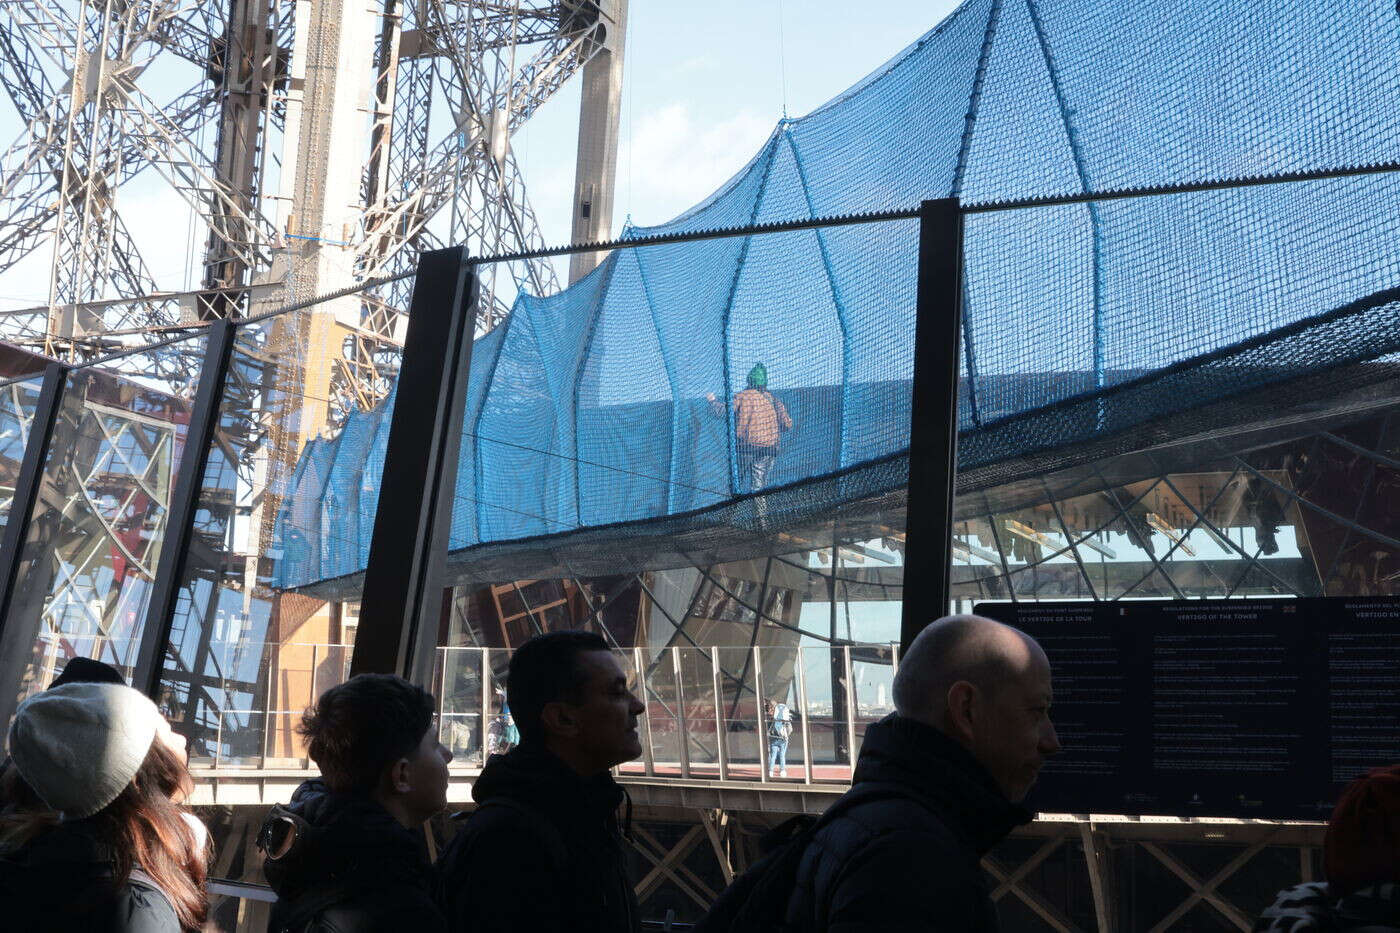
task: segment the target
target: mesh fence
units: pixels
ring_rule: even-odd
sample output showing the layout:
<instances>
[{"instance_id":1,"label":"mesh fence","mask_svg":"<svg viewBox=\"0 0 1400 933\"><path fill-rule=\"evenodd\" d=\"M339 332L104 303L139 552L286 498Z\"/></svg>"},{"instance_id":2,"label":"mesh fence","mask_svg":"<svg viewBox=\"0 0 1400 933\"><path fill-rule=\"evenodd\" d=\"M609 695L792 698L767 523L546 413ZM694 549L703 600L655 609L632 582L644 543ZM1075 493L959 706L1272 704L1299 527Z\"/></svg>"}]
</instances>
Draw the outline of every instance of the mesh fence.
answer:
<instances>
[{"instance_id":1,"label":"mesh fence","mask_svg":"<svg viewBox=\"0 0 1400 933\"><path fill-rule=\"evenodd\" d=\"M891 62L812 115L780 122L759 154L716 194L672 223L624 231L624 239L912 207L924 199L957 195L966 209L961 468L1006 477L991 469L1141 429L1233 396L1400 350L1394 318L1397 257L1390 242L1400 208L1400 175L1387 173L999 211L1008 202L1181 187L1295 174L1367 170L1400 162L1399 12L1389 0L1345 4L1268 0L1241 17L1238 4L1200 0L1183 6L1082 0L971 0ZM460 574L542 536L588 532L590 544L623 542L647 521L673 535L773 534L856 499L896 494L906 481L918 225L906 220L618 249L587 277L557 296L520 296L509 319L476 342L450 538ZM383 412L364 411L352 437L311 446L303 459L309 494L327 471L354 476L388 428ZM327 567L364 566L367 527L356 542L328 542ZM302 587L331 576L310 566L279 581Z\"/></svg>"}]
</instances>

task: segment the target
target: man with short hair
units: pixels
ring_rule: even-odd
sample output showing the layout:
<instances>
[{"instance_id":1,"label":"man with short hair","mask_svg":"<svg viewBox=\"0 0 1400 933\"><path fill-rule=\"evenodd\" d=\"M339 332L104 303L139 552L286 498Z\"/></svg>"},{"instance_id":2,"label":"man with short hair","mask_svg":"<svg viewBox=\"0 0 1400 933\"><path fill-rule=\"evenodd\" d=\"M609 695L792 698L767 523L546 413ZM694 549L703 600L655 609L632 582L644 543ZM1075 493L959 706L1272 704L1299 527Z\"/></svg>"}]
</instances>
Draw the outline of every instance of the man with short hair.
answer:
<instances>
[{"instance_id":1,"label":"man with short hair","mask_svg":"<svg viewBox=\"0 0 1400 933\"><path fill-rule=\"evenodd\" d=\"M257 840L265 855L264 872L278 896L269 924L270 931L349 931L445 930L440 891L427 854L423 823L445 807L451 753L438 742L433 696L419 687L391 674L362 674L326 691L305 714L299 730L322 776L301 784L288 807L274 807Z\"/></svg>"},{"instance_id":2,"label":"man with short hair","mask_svg":"<svg viewBox=\"0 0 1400 933\"><path fill-rule=\"evenodd\" d=\"M562 631L536 636L514 652L508 672L508 702L520 733L520 744L505 755L491 756L472 790L477 809L449 845L441 863L452 931L459 933L627 933L641 929L616 812L626 796L609 774L610 767L641 755L637 718L645 709L628 688L626 676L604 639L588 632Z\"/></svg>"},{"instance_id":3,"label":"man with short hair","mask_svg":"<svg viewBox=\"0 0 1400 933\"><path fill-rule=\"evenodd\" d=\"M980 867L980 859L1015 827L1033 816L1020 805L1047 757L1061 749L1049 715L1052 696L1050 667L1042 648L1029 636L1001 623L975 616L955 616L937 620L920 633L902 657L893 688L896 711L868 728L854 775L850 806L817 831L803 856L787 911L788 924L810 931L995 931L998 922Z\"/></svg>"}]
</instances>

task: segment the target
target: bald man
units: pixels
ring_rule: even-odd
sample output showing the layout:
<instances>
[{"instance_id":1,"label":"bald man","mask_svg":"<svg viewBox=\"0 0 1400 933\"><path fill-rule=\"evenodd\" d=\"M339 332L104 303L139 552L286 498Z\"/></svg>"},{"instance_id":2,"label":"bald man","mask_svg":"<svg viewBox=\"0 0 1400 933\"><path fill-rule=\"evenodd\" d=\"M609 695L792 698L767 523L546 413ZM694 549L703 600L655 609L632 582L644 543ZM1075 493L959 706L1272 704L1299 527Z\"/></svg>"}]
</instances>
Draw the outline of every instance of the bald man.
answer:
<instances>
[{"instance_id":1,"label":"bald man","mask_svg":"<svg viewBox=\"0 0 1400 933\"><path fill-rule=\"evenodd\" d=\"M1050 719L1051 673L1045 654L1034 640L1014 628L977 616L953 616L933 622L914 641L902 658L893 689L896 711L867 729L846 808L819 829L803 856L786 921L803 930L866 933L877 931L995 931L999 927L979 863L982 856L1032 815L1020 805L1046 758L1061 748Z\"/></svg>"}]
</instances>

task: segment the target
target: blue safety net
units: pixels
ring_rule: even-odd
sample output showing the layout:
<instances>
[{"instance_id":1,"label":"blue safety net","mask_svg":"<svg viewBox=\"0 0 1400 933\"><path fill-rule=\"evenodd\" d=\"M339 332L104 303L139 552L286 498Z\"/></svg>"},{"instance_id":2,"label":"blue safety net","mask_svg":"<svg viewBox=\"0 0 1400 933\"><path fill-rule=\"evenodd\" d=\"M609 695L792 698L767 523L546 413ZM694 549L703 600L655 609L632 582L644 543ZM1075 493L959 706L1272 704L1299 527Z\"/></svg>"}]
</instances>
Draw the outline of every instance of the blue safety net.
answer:
<instances>
[{"instance_id":1,"label":"blue safety net","mask_svg":"<svg viewBox=\"0 0 1400 933\"><path fill-rule=\"evenodd\" d=\"M966 208L963 373L959 407L960 470L1037 469L1055 452L1094 444L1171 419L1329 367L1359 364L1400 348L1399 174L1384 173L995 211L977 210L1009 202L1375 166L1400 160L1400 18L1394 0L1260 0L1245 8L1231 0L970 0L888 64L810 116L782 121L748 165L709 199L664 226L626 229L624 238L916 207L923 199L957 196ZM739 534L792 549L802 541L778 539L806 520L898 508L906 475L919 224L904 219L614 250L593 273L556 296L521 295L508 319L474 345L451 533L457 578L521 577L521 555L582 543L560 569L683 565ZM338 439L309 444L278 524L288 554L274 575L283 587L353 576L365 566L376 490L358 487L367 458L383 459L388 419L367 411L353 416Z\"/></svg>"}]
</instances>

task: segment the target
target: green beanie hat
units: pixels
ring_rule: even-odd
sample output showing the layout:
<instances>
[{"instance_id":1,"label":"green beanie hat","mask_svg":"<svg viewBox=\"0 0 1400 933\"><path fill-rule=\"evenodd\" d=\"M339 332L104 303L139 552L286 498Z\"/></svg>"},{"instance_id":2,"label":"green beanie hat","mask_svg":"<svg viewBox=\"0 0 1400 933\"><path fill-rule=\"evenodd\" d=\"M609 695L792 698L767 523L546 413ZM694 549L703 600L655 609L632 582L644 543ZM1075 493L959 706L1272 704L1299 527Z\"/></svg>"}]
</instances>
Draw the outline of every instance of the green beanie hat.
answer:
<instances>
[{"instance_id":1,"label":"green beanie hat","mask_svg":"<svg viewBox=\"0 0 1400 933\"><path fill-rule=\"evenodd\" d=\"M749 372L747 377L748 385L753 388L762 389L766 388L767 380L767 374L765 365L761 362L755 365Z\"/></svg>"}]
</instances>

